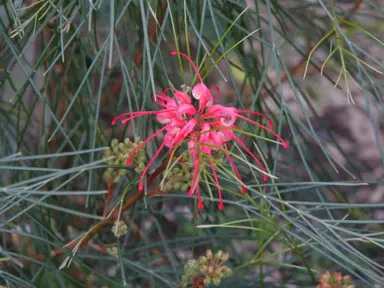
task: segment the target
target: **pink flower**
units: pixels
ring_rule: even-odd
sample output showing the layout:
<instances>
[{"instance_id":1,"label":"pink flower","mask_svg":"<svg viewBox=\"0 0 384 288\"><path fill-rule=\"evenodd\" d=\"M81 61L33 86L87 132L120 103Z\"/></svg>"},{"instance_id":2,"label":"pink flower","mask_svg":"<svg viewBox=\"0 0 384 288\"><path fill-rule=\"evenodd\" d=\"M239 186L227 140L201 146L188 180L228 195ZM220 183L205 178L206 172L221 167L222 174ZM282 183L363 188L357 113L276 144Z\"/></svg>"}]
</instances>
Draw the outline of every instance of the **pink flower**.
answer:
<instances>
[{"instance_id":1,"label":"pink flower","mask_svg":"<svg viewBox=\"0 0 384 288\"><path fill-rule=\"evenodd\" d=\"M119 118L127 117L120 122L123 124L142 116L149 115L156 115L157 122L166 125L150 136L135 149L126 161L129 164L133 156L147 143L161 133L165 131L166 133L163 141L159 148L146 166L140 178L139 185L139 190L143 190L143 180L149 169L161 152L164 147L168 147L171 151L186 142L188 143L188 152L192 157L194 173L190 189L188 194L192 196L196 189L198 200L198 208L203 209L204 205L200 194L199 179L199 171L202 161L208 160L217 188L219 199L219 203L218 207L221 211L224 208L221 189L218 177L216 172L215 161L211 151L222 151L240 182L243 183L240 174L227 149L231 141L237 142L258 164L264 175L264 181L268 180L265 168L261 162L247 147L243 141L235 135L234 131L242 130L235 125L237 119L241 119L259 127L271 134L279 140L285 149L289 145L271 129L273 125L272 120L267 116L261 113L244 110L239 110L235 108L214 104L218 99L220 91L216 86L210 89L205 85L198 69L190 58L185 53L178 53L182 56L187 59L195 71L199 79L200 83L196 84L192 89L192 95L199 103L197 111L193 105L189 95L176 89L165 89L162 95L157 95L155 103L164 109L156 111L130 112L122 114L113 119L112 124L115 124ZM242 115L247 114L260 116L268 120L270 128L267 127ZM167 91L173 91L174 98L166 95ZM216 90L216 95L214 100L212 95L211 90ZM242 192L246 194L246 188L242 183ZM177 55L177 52L172 52L172 55Z\"/></svg>"}]
</instances>

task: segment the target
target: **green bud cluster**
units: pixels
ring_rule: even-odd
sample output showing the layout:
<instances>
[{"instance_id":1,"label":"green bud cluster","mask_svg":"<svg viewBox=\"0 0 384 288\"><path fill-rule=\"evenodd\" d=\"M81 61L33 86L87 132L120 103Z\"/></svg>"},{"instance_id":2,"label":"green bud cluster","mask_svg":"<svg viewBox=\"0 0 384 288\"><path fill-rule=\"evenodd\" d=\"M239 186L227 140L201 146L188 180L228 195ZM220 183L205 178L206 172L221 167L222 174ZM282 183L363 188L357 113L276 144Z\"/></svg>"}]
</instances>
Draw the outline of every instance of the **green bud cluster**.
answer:
<instances>
[{"instance_id":1,"label":"green bud cluster","mask_svg":"<svg viewBox=\"0 0 384 288\"><path fill-rule=\"evenodd\" d=\"M356 288L356 286L352 284L351 285L352 277L350 275L346 275L343 277L342 284L342 288Z\"/></svg>"},{"instance_id":2,"label":"green bud cluster","mask_svg":"<svg viewBox=\"0 0 384 288\"><path fill-rule=\"evenodd\" d=\"M117 258L118 258L118 250L117 246L111 246L107 248L107 253L111 255L112 257Z\"/></svg>"},{"instance_id":3,"label":"green bud cluster","mask_svg":"<svg viewBox=\"0 0 384 288\"><path fill-rule=\"evenodd\" d=\"M118 221L117 223L116 221L112 228L112 231L118 238L124 235L128 232L128 228L124 221Z\"/></svg>"},{"instance_id":4,"label":"green bud cluster","mask_svg":"<svg viewBox=\"0 0 384 288\"><path fill-rule=\"evenodd\" d=\"M184 274L182 278L182 284L184 285L191 281L199 279L206 287L212 284L215 286L219 286L223 278L230 276L232 274L232 270L228 267L223 265L229 258L229 254L220 250L214 255L210 249L208 249L205 256L201 256L196 260L192 259L187 262L184 267Z\"/></svg>"},{"instance_id":5,"label":"green bud cluster","mask_svg":"<svg viewBox=\"0 0 384 288\"><path fill-rule=\"evenodd\" d=\"M161 188L162 191L172 191L170 190L186 191L188 190L191 184L193 176L193 174L190 169L190 168L184 165L182 168L176 167L174 167L169 171L163 173L163 177L167 177L163 181Z\"/></svg>"},{"instance_id":6,"label":"green bud cluster","mask_svg":"<svg viewBox=\"0 0 384 288\"><path fill-rule=\"evenodd\" d=\"M124 142L120 142L116 139L112 139L111 146L105 150L103 157L108 165L115 166L125 166L126 161L131 154L142 142L139 137L133 142L127 138ZM146 156L145 152L144 147L133 156L131 162L134 167L136 173L140 174L144 171L146 163ZM120 177L126 175L126 170L111 167L106 169L104 173L104 177L109 180L111 180L116 184L120 179Z\"/></svg>"},{"instance_id":7,"label":"green bud cluster","mask_svg":"<svg viewBox=\"0 0 384 288\"><path fill-rule=\"evenodd\" d=\"M343 275L339 272L335 272L331 273L328 270L324 273L319 276L320 284L315 287L318 288L326 287L331 288L356 288L356 286L350 283L352 279L350 275L341 276Z\"/></svg>"}]
</instances>

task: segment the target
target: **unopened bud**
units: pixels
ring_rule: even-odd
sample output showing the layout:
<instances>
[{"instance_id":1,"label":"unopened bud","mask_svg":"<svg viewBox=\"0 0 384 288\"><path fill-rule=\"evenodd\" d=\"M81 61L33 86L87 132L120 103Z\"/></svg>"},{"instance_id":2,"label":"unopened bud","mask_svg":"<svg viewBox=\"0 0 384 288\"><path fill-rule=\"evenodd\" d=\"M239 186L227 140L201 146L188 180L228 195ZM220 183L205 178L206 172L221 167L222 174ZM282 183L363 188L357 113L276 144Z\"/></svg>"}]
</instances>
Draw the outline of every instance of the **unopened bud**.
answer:
<instances>
[{"instance_id":1,"label":"unopened bud","mask_svg":"<svg viewBox=\"0 0 384 288\"><path fill-rule=\"evenodd\" d=\"M208 266L207 265L204 265L200 266L200 271L202 274L206 274L208 271Z\"/></svg>"},{"instance_id":2,"label":"unopened bud","mask_svg":"<svg viewBox=\"0 0 384 288\"><path fill-rule=\"evenodd\" d=\"M222 273L224 277L230 276L232 274L232 270L228 267L226 266L222 266Z\"/></svg>"},{"instance_id":3,"label":"unopened bud","mask_svg":"<svg viewBox=\"0 0 384 288\"><path fill-rule=\"evenodd\" d=\"M116 258L118 258L118 248L116 246L112 246L107 248L107 253L108 253L112 256Z\"/></svg>"},{"instance_id":4,"label":"unopened bud","mask_svg":"<svg viewBox=\"0 0 384 288\"><path fill-rule=\"evenodd\" d=\"M111 147L113 148L117 146L118 144L118 139L114 138L111 142Z\"/></svg>"},{"instance_id":5,"label":"unopened bud","mask_svg":"<svg viewBox=\"0 0 384 288\"><path fill-rule=\"evenodd\" d=\"M206 253L206 257L209 259L211 259L213 256L212 251L209 249L207 249Z\"/></svg>"},{"instance_id":6,"label":"unopened bud","mask_svg":"<svg viewBox=\"0 0 384 288\"><path fill-rule=\"evenodd\" d=\"M199 264L206 264L207 262L207 257L203 256L200 256L199 259Z\"/></svg>"},{"instance_id":7,"label":"unopened bud","mask_svg":"<svg viewBox=\"0 0 384 288\"><path fill-rule=\"evenodd\" d=\"M224 251L220 250L215 254L215 259L221 259L222 255L223 257L223 252Z\"/></svg>"},{"instance_id":8,"label":"unopened bud","mask_svg":"<svg viewBox=\"0 0 384 288\"><path fill-rule=\"evenodd\" d=\"M112 232L118 237L120 237L124 235L128 232L128 228L124 221L118 221L120 222L116 222L112 228Z\"/></svg>"},{"instance_id":9,"label":"unopened bud","mask_svg":"<svg viewBox=\"0 0 384 288\"><path fill-rule=\"evenodd\" d=\"M227 261L229 257L229 253L227 252L223 253L223 254L221 258L222 261Z\"/></svg>"},{"instance_id":10,"label":"unopened bud","mask_svg":"<svg viewBox=\"0 0 384 288\"><path fill-rule=\"evenodd\" d=\"M219 278L213 278L212 281L215 286L216 286L220 285L221 279Z\"/></svg>"},{"instance_id":11,"label":"unopened bud","mask_svg":"<svg viewBox=\"0 0 384 288\"><path fill-rule=\"evenodd\" d=\"M184 269L186 275L193 275L195 274L198 267L197 262L193 259L190 260L185 264Z\"/></svg>"},{"instance_id":12,"label":"unopened bud","mask_svg":"<svg viewBox=\"0 0 384 288\"><path fill-rule=\"evenodd\" d=\"M211 283L211 279L208 277L206 277L203 281L203 282L205 286L209 286Z\"/></svg>"},{"instance_id":13,"label":"unopened bud","mask_svg":"<svg viewBox=\"0 0 384 288\"><path fill-rule=\"evenodd\" d=\"M343 277L343 284L345 284L345 285L350 283L352 278L351 277L350 275L347 275Z\"/></svg>"}]
</instances>

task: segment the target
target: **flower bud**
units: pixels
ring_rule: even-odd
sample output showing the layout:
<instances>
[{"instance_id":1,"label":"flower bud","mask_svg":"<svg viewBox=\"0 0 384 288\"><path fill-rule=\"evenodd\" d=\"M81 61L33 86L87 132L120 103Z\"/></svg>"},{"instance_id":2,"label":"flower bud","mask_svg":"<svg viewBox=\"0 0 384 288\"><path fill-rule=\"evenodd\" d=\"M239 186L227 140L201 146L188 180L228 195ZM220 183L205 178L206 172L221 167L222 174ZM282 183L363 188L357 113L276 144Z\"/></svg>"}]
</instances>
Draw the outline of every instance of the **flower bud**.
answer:
<instances>
[{"instance_id":1,"label":"flower bud","mask_svg":"<svg viewBox=\"0 0 384 288\"><path fill-rule=\"evenodd\" d=\"M215 286L219 286L220 285L221 279L219 278L213 278L212 281Z\"/></svg>"},{"instance_id":2,"label":"flower bud","mask_svg":"<svg viewBox=\"0 0 384 288\"><path fill-rule=\"evenodd\" d=\"M183 275L181 279L182 283L186 283L188 281L189 277L187 275Z\"/></svg>"},{"instance_id":3,"label":"flower bud","mask_svg":"<svg viewBox=\"0 0 384 288\"><path fill-rule=\"evenodd\" d=\"M118 145L118 139L114 138L111 142L111 147L114 148Z\"/></svg>"},{"instance_id":4,"label":"flower bud","mask_svg":"<svg viewBox=\"0 0 384 288\"><path fill-rule=\"evenodd\" d=\"M222 273L224 277L228 277L228 276L232 275L232 270L228 267L226 266L222 266Z\"/></svg>"},{"instance_id":5,"label":"flower bud","mask_svg":"<svg viewBox=\"0 0 384 288\"><path fill-rule=\"evenodd\" d=\"M114 257L114 258L118 258L118 248L116 246L112 246L107 248L107 253Z\"/></svg>"},{"instance_id":6,"label":"flower bud","mask_svg":"<svg viewBox=\"0 0 384 288\"><path fill-rule=\"evenodd\" d=\"M343 281L342 274L339 272L334 272L332 276L332 280L339 285L342 284L342 279Z\"/></svg>"},{"instance_id":7,"label":"flower bud","mask_svg":"<svg viewBox=\"0 0 384 288\"><path fill-rule=\"evenodd\" d=\"M210 259L213 257L212 251L209 249L207 249L206 253L206 257Z\"/></svg>"},{"instance_id":8,"label":"flower bud","mask_svg":"<svg viewBox=\"0 0 384 288\"><path fill-rule=\"evenodd\" d=\"M125 147L124 143L120 143L119 142L118 147L122 153L123 152L125 151Z\"/></svg>"},{"instance_id":9,"label":"flower bud","mask_svg":"<svg viewBox=\"0 0 384 288\"><path fill-rule=\"evenodd\" d=\"M208 277L206 277L203 282L205 286L209 286L211 283L211 279Z\"/></svg>"},{"instance_id":10,"label":"flower bud","mask_svg":"<svg viewBox=\"0 0 384 288\"><path fill-rule=\"evenodd\" d=\"M223 253L223 254L221 258L222 261L227 261L229 257L229 253L227 252Z\"/></svg>"},{"instance_id":11,"label":"flower bud","mask_svg":"<svg viewBox=\"0 0 384 288\"><path fill-rule=\"evenodd\" d=\"M199 259L199 264L201 264L202 265L207 263L207 258L204 256L200 256Z\"/></svg>"},{"instance_id":12,"label":"flower bud","mask_svg":"<svg viewBox=\"0 0 384 288\"><path fill-rule=\"evenodd\" d=\"M347 285L348 284L350 283L352 278L351 277L350 275L345 275L343 278L343 284Z\"/></svg>"},{"instance_id":13,"label":"flower bud","mask_svg":"<svg viewBox=\"0 0 384 288\"><path fill-rule=\"evenodd\" d=\"M181 186L180 183L175 183L173 187L174 190L179 190Z\"/></svg>"},{"instance_id":14,"label":"flower bud","mask_svg":"<svg viewBox=\"0 0 384 288\"><path fill-rule=\"evenodd\" d=\"M207 265L203 265L201 266L200 267L200 273L205 274L208 272L208 266Z\"/></svg>"},{"instance_id":15,"label":"flower bud","mask_svg":"<svg viewBox=\"0 0 384 288\"><path fill-rule=\"evenodd\" d=\"M187 184L183 184L185 185L182 185L180 190L183 191L187 191L189 189L189 185Z\"/></svg>"},{"instance_id":16,"label":"flower bud","mask_svg":"<svg viewBox=\"0 0 384 288\"><path fill-rule=\"evenodd\" d=\"M192 259L190 260L188 260L184 267L185 274L188 275L192 275L196 274L198 268L198 264L197 264L196 260Z\"/></svg>"},{"instance_id":17,"label":"flower bud","mask_svg":"<svg viewBox=\"0 0 384 288\"><path fill-rule=\"evenodd\" d=\"M215 259L221 259L223 255L223 251L221 250L219 250L215 255Z\"/></svg>"},{"instance_id":18,"label":"flower bud","mask_svg":"<svg viewBox=\"0 0 384 288\"><path fill-rule=\"evenodd\" d=\"M124 221L119 221L114 224L112 228L112 232L118 237L120 237L124 235L128 232L128 228Z\"/></svg>"}]
</instances>

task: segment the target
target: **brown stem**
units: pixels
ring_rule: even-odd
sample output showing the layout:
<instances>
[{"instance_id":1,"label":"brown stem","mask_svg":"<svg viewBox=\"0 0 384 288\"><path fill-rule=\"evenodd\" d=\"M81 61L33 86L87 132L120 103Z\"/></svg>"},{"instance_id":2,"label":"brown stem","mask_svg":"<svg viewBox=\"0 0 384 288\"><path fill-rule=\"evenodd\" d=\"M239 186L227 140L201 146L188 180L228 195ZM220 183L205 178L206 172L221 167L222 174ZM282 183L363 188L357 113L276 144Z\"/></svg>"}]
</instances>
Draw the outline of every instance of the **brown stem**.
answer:
<instances>
[{"instance_id":1,"label":"brown stem","mask_svg":"<svg viewBox=\"0 0 384 288\"><path fill-rule=\"evenodd\" d=\"M108 190L107 195L104 202L104 206L103 219L105 220L108 214L109 203L110 203L112 197L113 191L113 184L112 180L108 180Z\"/></svg>"},{"instance_id":2,"label":"brown stem","mask_svg":"<svg viewBox=\"0 0 384 288\"><path fill-rule=\"evenodd\" d=\"M123 206L121 210L117 210L113 213L111 218L109 219L102 220L91 229L84 238L81 238L77 241L70 242L65 248L69 250L73 250L78 243L78 241L81 241L80 247L87 245L90 240L103 228L107 226L116 222L119 217L119 214L124 212L130 208L135 202L139 200L145 195L143 191L139 191L137 194L127 200ZM156 195L161 194L160 188L155 188L147 193L147 196L152 196ZM63 254L63 249L59 249L54 251L54 256L58 256ZM162 192L165 194L166 192Z\"/></svg>"},{"instance_id":3,"label":"brown stem","mask_svg":"<svg viewBox=\"0 0 384 288\"><path fill-rule=\"evenodd\" d=\"M348 11L348 15L346 16L344 20L349 21L351 17L351 15L355 12L360 9L361 5L363 2L363 0L356 0L356 1L353 7ZM344 23L343 23L339 26L343 28L349 27L348 26L348 25Z\"/></svg>"}]
</instances>

